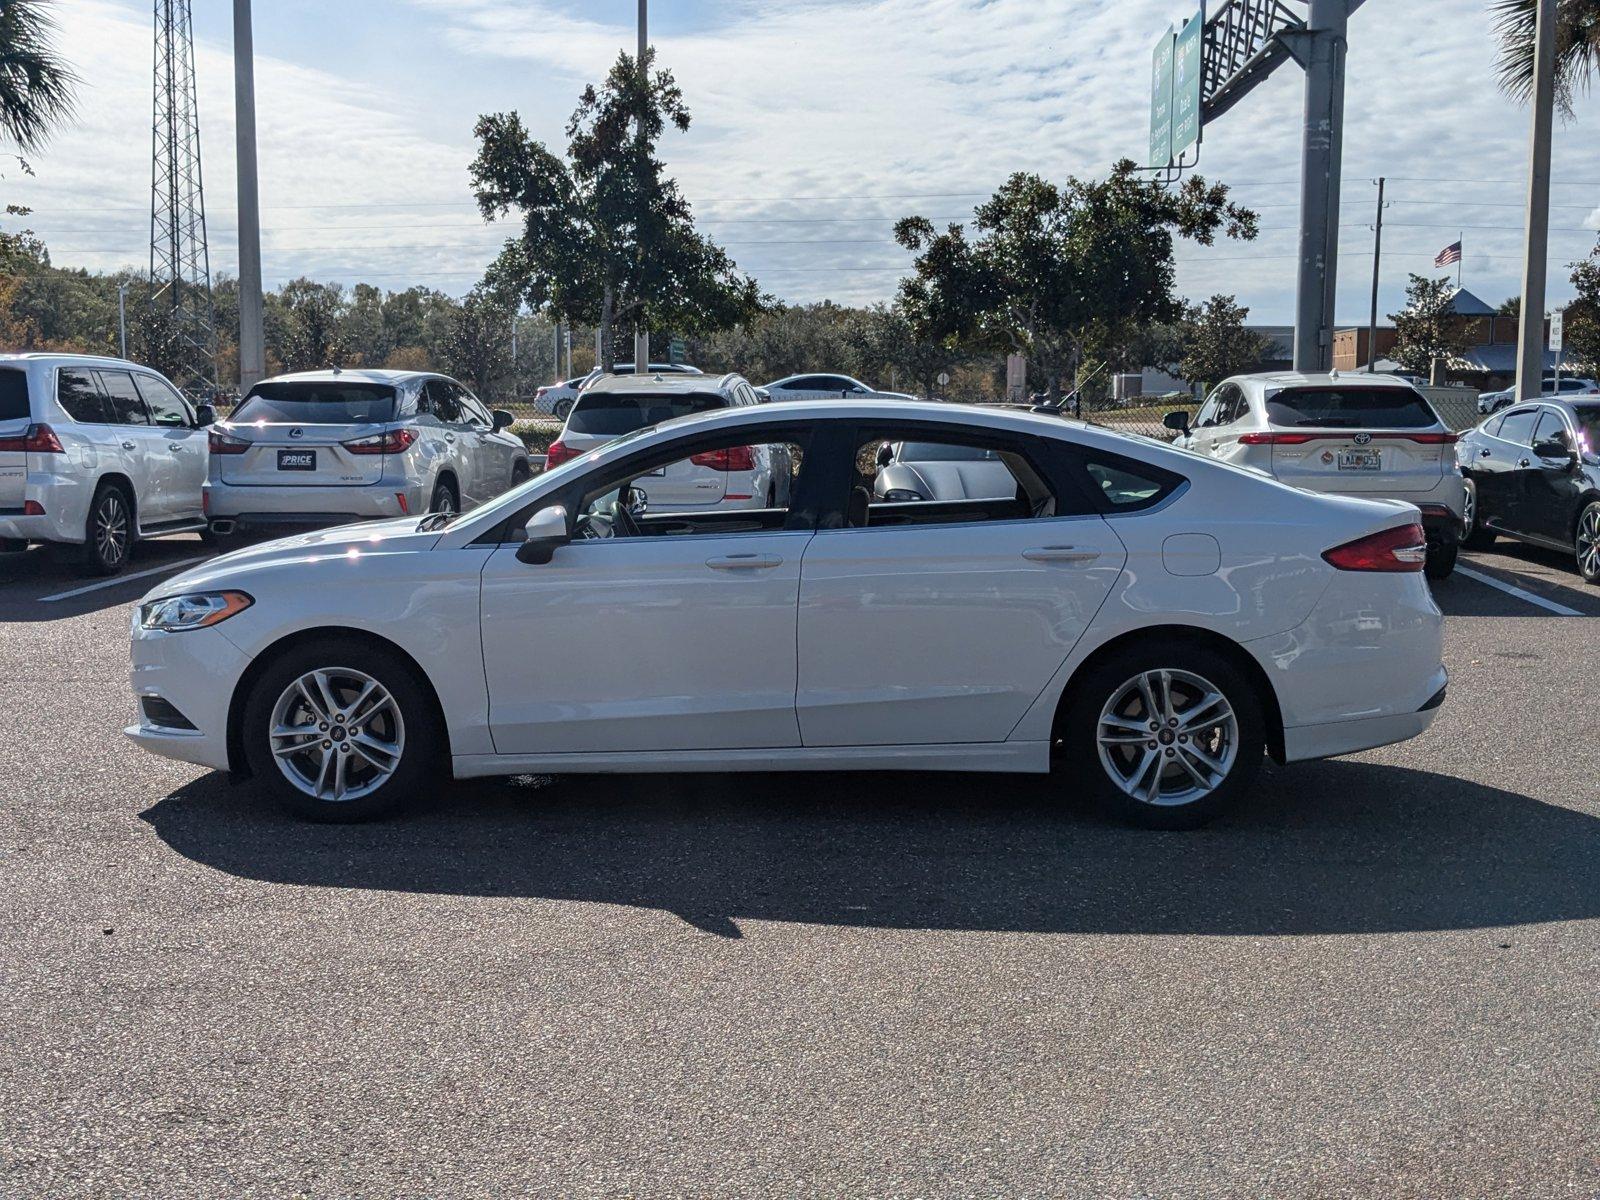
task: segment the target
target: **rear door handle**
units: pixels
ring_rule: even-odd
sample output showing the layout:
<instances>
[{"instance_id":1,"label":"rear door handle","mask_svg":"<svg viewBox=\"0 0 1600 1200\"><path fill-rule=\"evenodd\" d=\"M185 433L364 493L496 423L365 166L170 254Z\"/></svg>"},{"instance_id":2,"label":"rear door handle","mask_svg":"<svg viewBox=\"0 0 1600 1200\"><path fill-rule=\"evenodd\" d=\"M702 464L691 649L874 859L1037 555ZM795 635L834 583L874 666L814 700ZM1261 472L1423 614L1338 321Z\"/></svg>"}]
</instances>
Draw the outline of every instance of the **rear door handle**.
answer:
<instances>
[{"instance_id":1,"label":"rear door handle","mask_svg":"<svg viewBox=\"0 0 1600 1200\"><path fill-rule=\"evenodd\" d=\"M714 557L706 560L706 565L712 569L723 570L744 570L767 569L779 566L784 562L781 557L774 555L762 555L748 553Z\"/></svg>"},{"instance_id":2,"label":"rear door handle","mask_svg":"<svg viewBox=\"0 0 1600 1200\"><path fill-rule=\"evenodd\" d=\"M1056 562L1077 563L1094 561L1102 555L1099 550L1079 548L1069 545L1040 547L1024 550L1022 555L1025 559L1036 562Z\"/></svg>"},{"instance_id":3,"label":"rear door handle","mask_svg":"<svg viewBox=\"0 0 1600 1200\"><path fill-rule=\"evenodd\" d=\"M126 450L132 450L136 448L136 444L132 441L123 441L121 444L122 448Z\"/></svg>"},{"instance_id":4,"label":"rear door handle","mask_svg":"<svg viewBox=\"0 0 1600 1200\"><path fill-rule=\"evenodd\" d=\"M1479 451L1480 457L1490 457L1492 453L1490 449L1484 448Z\"/></svg>"},{"instance_id":5,"label":"rear door handle","mask_svg":"<svg viewBox=\"0 0 1600 1200\"><path fill-rule=\"evenodd\" d=\"M186 448L181 444L176 442L171 442L167 444L170 452L181 452Z\"/></svg>"},{"instance_id":6,"label":"rear door handle","mask_svg":"<svg viewBox=\"0 0 1600 1200\"><path fill-rule=\"evenodd\" d=\"M451 433L447 433L445 436L445 440L450 443L454 443L456 440L455 434Z\"/></svg>"},{"instance_id":7,"label":"rear door handle","mask_svg":"<svg viewBox=\"0 0 1600 1200\"><path fill-rule=\"evenodd\" d=\"M1531 463L1528 458L1523 458L1518 461L1518 466L1522 468L1530 467Z\"/></svg>"}]
</instances>

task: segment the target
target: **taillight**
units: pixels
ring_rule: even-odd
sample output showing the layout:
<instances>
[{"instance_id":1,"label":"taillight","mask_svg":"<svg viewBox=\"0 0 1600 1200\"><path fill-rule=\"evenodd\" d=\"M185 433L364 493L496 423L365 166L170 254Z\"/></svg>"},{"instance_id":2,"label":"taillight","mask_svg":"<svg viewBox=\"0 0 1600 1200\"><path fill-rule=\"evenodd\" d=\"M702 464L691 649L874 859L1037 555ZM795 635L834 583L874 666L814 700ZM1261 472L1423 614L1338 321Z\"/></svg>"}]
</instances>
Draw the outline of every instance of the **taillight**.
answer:
<instances>
[{"instance_id":1,"label":"taillight","mask_svg":"<svg viewBox=\"0 0 1600 1200\"><path fill-rule=\"evenodd\" d=\"M1339 570L1385 572L1418 572L1423 570L1426 557L1426 540L1422 526L1417 522L1376 533L1325 551L1321 557Z\"/></svg>"},{"instance_id":2,"label":"taillight","mask_svg":"<svg viewBox=\"0 0 1600 1200\"><path fill-rule=\"evenodd\" d=\"M750 471L755 469L753 447L746 445L726 448L694 455L690 459L692 464L722 471Z\"/></svg>"},{"instance_id":3,"label":"taillight","mask_svg":"<svg viewBox=\"0 0 1600 1200\"><path fill-rule=\"evenodd\" d=\"M1454 444L1459 441L1460 434L1452 432L1432 432L1430 433L1404 434L1374 434L1373 438L1384 438L1392 440L1408 440L1425 445L1445 445Z\"/></svg>"},{"instance_id":4,"label":"taillight","mask_svg":"<svg viewBox=\"0 0 1600 1200\"><path fill-rule=\"evenodd\" d=\"M535 398L534 396L535 401L542 399L550 390L548 386L543 386L536 389Z\"/></svg>"},{"instance_id":5,"label":"taillight","mask_svg":"<svg viewBox=\"0 0 1600 1200\"><path fill-rule=\"evenodd\" d=\"M552 469L576 458L580 457L583 452L566 446L563 442L557 439L548 446L546 453L546 469Z\"/></svg>"},{"instance_id":6,"label":"taillight","mask_svg":"<svg viewBox=\"0 0 1600 1200\"><path fill-rule=\"evenodd\" d=\"M209 453L213 455L237 455L244 454L252 444L247 440L236 438L213 429L208 434Z\"/></svg>"},{"instance_id":7,"label":"taillight","mask_svg":"<svg viewBox=\"0 0 1600 1200\"><path fill-rule=\"evenodd\" d=\"M46 511L42 504L36 500L28 500L24 502L23 511L23 516L42 516L46 515Z\"/></svg>"},{"instance_id":8,"label":"taillight","mask_svg":"<svg viewBox=\"0 0 1600 1200\"><path fill-rule=\"evenodd\" d=\"M360 455L395 454L404 453L416 440L416 435L411 429L401 428L384 433L341 443L351 453Z\"/></svg>"},{"instance_id":9,"label":"taillight","mask_svg":"<svg viewBox=\"0 0 1600 1200\"><path fill-rule=\"evenodd\" d=\"M35 423L28 425L20 436L0 438L0 451L35 453L63 453L64 449L58 437L48 424Z\"/></svg>"}]
</instances>

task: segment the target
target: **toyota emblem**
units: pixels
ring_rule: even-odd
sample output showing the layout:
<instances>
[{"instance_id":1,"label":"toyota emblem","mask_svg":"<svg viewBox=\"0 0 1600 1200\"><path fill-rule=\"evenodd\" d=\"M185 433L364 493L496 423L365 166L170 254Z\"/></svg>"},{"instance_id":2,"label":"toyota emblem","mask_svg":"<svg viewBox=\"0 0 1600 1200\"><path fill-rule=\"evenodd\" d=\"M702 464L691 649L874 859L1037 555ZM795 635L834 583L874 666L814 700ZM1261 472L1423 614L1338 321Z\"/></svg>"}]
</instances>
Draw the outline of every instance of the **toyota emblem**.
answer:
<instances>
[{"instance_id":1,"label":"toyota emblem","mask_svg":"<svg viewBox=\"0 0 1600 1200\"><path fill-rule=\"evenodd\" d=\"M295 439L303 436L303 429L299 427L293 427L288 432L288 437Z\"/></svg>"},{"instance_id":2,"label":"toyota emblem","mask_svg":"<svg viewBox=\"0 0 1600 1200\"><path fill-rule=\"evenodd\" d=\"M1353 441L1359 445L1366 445L1370 443L1371 439L1371 434L1366 432L1358 432L1353 437Z\"/></svg>"}]
</instances>

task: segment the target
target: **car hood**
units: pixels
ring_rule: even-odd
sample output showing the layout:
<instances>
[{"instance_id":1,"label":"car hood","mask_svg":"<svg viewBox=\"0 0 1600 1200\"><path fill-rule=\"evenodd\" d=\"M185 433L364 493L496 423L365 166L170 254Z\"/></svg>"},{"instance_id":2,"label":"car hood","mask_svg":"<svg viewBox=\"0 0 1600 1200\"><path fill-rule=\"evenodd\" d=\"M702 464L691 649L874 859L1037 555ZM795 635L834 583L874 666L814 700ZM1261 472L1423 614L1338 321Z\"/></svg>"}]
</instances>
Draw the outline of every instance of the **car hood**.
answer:
<instances>
[{"instance_id":1,"label":"car hood","mask_svg":"<svg viewBox=\"0 0 1600 1200\"><path fill-rule=\"evenodd\" d=\"M248 589L248 579L262 572L288 564L303 564L331 558L349 558L375 554L417 553L433 549L442 534L438 530L418 532L419 517L411 516L397 519L348 525L297 534L224 554L158 584L145 594L144 601L185 592L235 586Z\"/></svg>"}]
</instances>

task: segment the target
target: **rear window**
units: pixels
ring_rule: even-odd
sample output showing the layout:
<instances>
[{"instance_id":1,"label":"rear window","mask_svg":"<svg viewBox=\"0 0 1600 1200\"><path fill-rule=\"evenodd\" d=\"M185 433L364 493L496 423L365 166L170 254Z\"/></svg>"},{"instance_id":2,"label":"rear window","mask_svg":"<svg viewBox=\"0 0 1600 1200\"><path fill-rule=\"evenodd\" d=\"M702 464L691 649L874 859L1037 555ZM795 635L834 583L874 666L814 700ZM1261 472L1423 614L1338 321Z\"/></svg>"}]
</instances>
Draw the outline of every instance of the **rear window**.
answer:
<instances>
[{"instance_id":1,"label":"rear window","mask_svg":"<svg viewBox=\"0 0 1600 1200\"><path fill-rule=\"evenodd\" d=\"M304 382L270 382L258 384L233 411L230 420L312 424L355 424L382 423L395 420L396 392L392 386L365 382L310 381Z\"/></svg>"},{"instance_id":2,"label":"rear window","mask_svg":"<svg viewBox=\"0 0 1600 1200\"><path fill-rule=\"evenodd\" d=\"M717 393L676 393L664 395L621 394L588 392L579 396L568 418L566 429L570 433L613 437L680 417L727 408L729 402Z\"/></svg>"},{"instance_id":3,"label":"rear window","mask_svg":"<svg viewBox=\"0 0 1600 1200\"><path fill-rule=\"evenodd\" d=\"M0 421L25 420L30 419L30 407L26 372L20 369L6 368L0 370Z\"/></svg>"},{"instance_id":4,"label":"rear window","mask_svg":"<svg viewBox=\"0 0 1600 1200\"><path fill-rule=\"evenodd\" d=\"M907 442L902 445L898 460L905 462L961 461L993 461L999 458L998 452L980 447L924 442Z\"/></svg>"},{"instance_id":5,"label":"rear window","mask_svg":"<svg viewBox=\"0 0 1600 1200\"><path fill-rule=\"evenodd\" d=\"M1390 387L1386 388L1307 388L1285 389L1268 396L1266 405L1268 421L1275 426L1346 428L1423 428L1438 424L1438 418L1424 398L1408 388Z\"/></svg>"}]
</instances>

